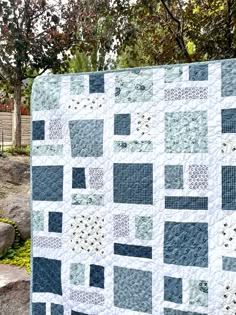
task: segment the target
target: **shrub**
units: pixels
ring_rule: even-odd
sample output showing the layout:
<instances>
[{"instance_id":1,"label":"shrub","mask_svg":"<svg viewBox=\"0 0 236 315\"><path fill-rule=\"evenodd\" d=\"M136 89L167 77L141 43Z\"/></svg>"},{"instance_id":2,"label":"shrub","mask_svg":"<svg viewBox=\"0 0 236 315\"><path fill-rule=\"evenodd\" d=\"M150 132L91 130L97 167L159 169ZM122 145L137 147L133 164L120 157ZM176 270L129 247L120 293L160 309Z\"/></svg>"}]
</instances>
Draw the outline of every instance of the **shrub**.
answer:
<instances>
[{"instance_id":1,"label":"shrub","mask_svg":"<svg viewBox=\"0 0 236 315\"><path fill-rule=\"evenodd\" d=\"M6 153L14 155L25 155L29 156L30 154L30 146L23 146L19 148L11 147L5 148L4 151Z\"/></svg>"},{"instance_id":2,"label":"shrub","mask_svg":"<svg viewBox=\"0 0 236 315\"><path fill-rule=\"evenodd\" d=\"M0 218L0 222L10 224L14 227L15 231L15 239L13 244L12 247L7 250L2 257L0 255L0 263L2 264L6 264L15 265L19 267L25 267L28 273L30 273L30 254L31 250L30 249L30 244L31 246L30 240L23 241L21 238L19 230L17 224L13 221L4 218Z\"/></svg>"}]
</instances>

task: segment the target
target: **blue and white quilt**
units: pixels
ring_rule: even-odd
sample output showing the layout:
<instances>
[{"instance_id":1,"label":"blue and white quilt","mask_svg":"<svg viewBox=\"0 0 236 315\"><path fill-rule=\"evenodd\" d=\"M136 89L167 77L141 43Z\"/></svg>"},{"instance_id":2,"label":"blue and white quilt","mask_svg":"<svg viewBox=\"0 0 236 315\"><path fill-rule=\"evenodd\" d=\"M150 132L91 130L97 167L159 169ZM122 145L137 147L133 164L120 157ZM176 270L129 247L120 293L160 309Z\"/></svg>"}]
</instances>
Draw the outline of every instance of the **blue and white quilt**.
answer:
<instances>
[{"instance_id":1,"label":"blue and white quilt","mask_svg":"<svg viewBox=\"0 0 236 315\"><path fill-rule=\"evenodd\" d=\"M163 315L236 315L236 60L224 60L213 62L173 65L105 72L40 76L35 80L32 97L32 136L31 167L33 247L32 252L32 300L31 315L142 315L146 314Z\"/></svg>"}]
</instances>

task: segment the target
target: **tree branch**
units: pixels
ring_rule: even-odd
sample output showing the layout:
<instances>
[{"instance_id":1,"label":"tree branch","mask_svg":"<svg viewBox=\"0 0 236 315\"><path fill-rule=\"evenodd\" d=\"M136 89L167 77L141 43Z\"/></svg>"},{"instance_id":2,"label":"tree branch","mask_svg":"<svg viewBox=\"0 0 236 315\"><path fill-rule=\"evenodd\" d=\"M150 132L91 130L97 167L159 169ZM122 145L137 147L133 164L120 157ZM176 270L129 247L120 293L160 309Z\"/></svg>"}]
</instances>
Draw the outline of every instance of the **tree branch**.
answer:
<instances>
[{"instance_id":1,"label":"tree branch","mask_svg":"<svg viewBox=\"0 0 236 315\"><path fill-rule=\"evenodd\" d=\"M23 79L24 80L28 78L32 78L33 79L37 77L38 76L43 75L41 74L46 73L44 72L50 68L49 64L48 66L47 66L40 72L36 75L35 76L27 75L29 76L24 76Z\"/></svg>"},{"instance_id":2,"label":"tree branch","mask_svg":"<svg viewBox=\"0 0 236 315\"><path fill-rule=\"evenodd\" d=\"M161 2L163 5L165 9L165 10L169 16L177 25L177 31L172 33L175 37L177 44L182 52L189 62L191 62L192 61L190 56L187 50L184 40L183 36L183 32L182 28L181 23L173 14L167 5L165 1L166 0L161 0Z\"/></svg>"},{"instance_id":3,"label":"tree branch","mask_svg":"<svg viewBox=\"0 0 236 315\"><path fill-rule=\"evenodd\" d=\"M7 79L2 75L4 74L0 73L0 81L4 81L7 82Z\"/></svg>"},{"instance_id":4,"label":"tree branch","mask_svg":"<svg viewBox=\"0 0 236 315\"><path fill-rule=\"evenodd\" d=\"M233 41L231 29L232 24L233 10L233 1L231 0L227 0L227 11L226 32L227 43L228 49L229 57L233 57L231 55L232 47L232 43Z\"/></svg>"},{"instance_id":5,"label":"tree branch","mask_svg":"<svg viewBox=\"0 0 236 315\"><path fill-rule=\"evenodd\" d=\"M177 23L178 27L178 31L180 31L181 27L181 23L180 22L172 13L168 7L165 2L165 0L161 0L161 2L163 5L168 14L171 18L171 19Z\"/></svg>"}]
</instances>

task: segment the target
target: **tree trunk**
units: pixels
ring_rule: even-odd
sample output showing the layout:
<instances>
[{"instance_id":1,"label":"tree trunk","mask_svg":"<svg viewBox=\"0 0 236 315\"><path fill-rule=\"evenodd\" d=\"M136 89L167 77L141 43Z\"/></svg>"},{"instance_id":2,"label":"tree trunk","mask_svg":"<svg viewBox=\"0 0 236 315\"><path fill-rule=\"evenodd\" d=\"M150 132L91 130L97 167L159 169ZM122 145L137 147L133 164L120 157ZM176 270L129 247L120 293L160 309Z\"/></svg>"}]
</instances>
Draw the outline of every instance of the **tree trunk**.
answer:
<instances>
[{"instance_id":1,"label":"tree trunk","mask_svg":"<svg viewBox=\"0 0 236 315\"><path fill-rule=\"evenodd\" d=\"M17 82L14 87L14 114L13 121L14 119L13 138L13 144L16 148L20 148L21 146L21 82Z\"/></svg>"}]
</instances>

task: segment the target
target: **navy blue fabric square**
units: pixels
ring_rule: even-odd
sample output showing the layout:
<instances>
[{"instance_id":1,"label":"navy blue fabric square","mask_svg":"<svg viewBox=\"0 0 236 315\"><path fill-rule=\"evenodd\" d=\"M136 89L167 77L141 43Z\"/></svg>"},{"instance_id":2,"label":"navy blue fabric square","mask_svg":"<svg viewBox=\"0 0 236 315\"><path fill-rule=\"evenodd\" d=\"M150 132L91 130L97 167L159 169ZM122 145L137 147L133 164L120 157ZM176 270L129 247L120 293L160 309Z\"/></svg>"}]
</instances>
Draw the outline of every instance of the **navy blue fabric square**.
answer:
<instances>
[{"instance_id":1,"label":"navy blue fabric square","mask_svg":"<svg viewBox=\"0 0 236 315\"><path fill-rule=\"evenodd\" d=\"M115 114L114 117L114 134L117 135L130 135L131 117L131 115L129 114Z\"/></svg>"},{"instance_id":2,"label":"navy blue fabric square","mask_svg":"<svg viewBox=\"0 0 236 315\"><path fill-rule=\"evenodd\" d=\"M164 299L165 301L169 301L174 303L178 303L181 304L182 302L182 280L181 278L177 278L165 276L164 279Z\"/></svg>"},{"instance_id":3,"label":"navy blue fabric square","mask_svg":"<svg viewBox=\"0 0 236 315\"><path fill-rule=\"evenodd\" d=\"M208 80L208 65L206 64L194 64L189 66L189 80L192 81L201 81Z\"/></svg>"},{"instance_id":4,"label":"navy blue fabric square","mask_svg":"<svg viewBox=\"0 0 236 315\"><path fill-rule=\"evenodd\" d=\"M71 315L89 315L81 312L77 312L73 310L71 311Z\"/></svg>"},{"instance_id":5,"label":"navy blue fabric square","mask_svg":"<svg viewBox=\"0 0 236 315\"><path fill-rule=\"evenodd\" d=\"M94 74L90 74L89 77L89 92L92 93L104 93L104 74L98 73Z\"/></svg>"},{"instance_id":6,"label":"navy blue fabric square","mask_svg":"<svg viewBox=\"0 0 236 315\"><path fill-rule=\"evenodd\" d=\"M51 306L51 315L64 315L64 309L63 305L57 304L52 303Z\"/></svg>"},{"instance_id":7,"label":"navy blue fabric square","mask_svg":"<svg viewBox=\"0 0 236 315\"><path fill-rule=\"evenodd\" d=\"M86 187L85 173L85 169L83 168L73 168L72 171L72 188L85 189Z\"/></svg>"},{"instance_id":8,"label":"navy blue fabric square","mask_svg":"<svg viewBox=\"0 0 236 315\"><path fill-rule=\"evenodd\" d=\"M117 255L127 256L145 258L152 259L152 247L147 246L131 245L126 244L114 243L114 254Z\"/></svg>"},{"instance_id":9,"label":"navy blue fabric square","mask_svg":"<svg viewBox=\"0 0 236 315\"><path fill-rule=\"evenodd\" d=\"M95 287L104 288L104 268L103 266L95 265L90 265L90 286Z\"/></svg>"},{"instance_id":10,"label":"navy blue fabric square","mask_svg":"<svg viewBox=\"0 0 236 315\"><path fill-rule=\"evenodd\" d=\"M195 223L173 222L165 222L164 239L164 262L168 264L173 264L178 265L189 266L208 267L208 223Z\"/></svg>"},{"instance_id":11,"label":"navy blue fabric square","mask_svg":"<svg viewBox=\"0 0 236 315\"><path fill-rule=\"evenodd\" d=\"M114 192L113 197L115 203L142 204L153 204L153 164L128 164L118 163L114 164L113 173L113 186Z\"/></svg>"},{"instance_id":12,"label":"navy blue fabric square","mask_svg":"<svg viewBox=\"0 0 236 315\"><path fill-rule=\"evenodd\" d=\"M236 210L236 166L222 166L222 209L225 210Z\"/></svg>"},{"instance_id":13,"label":"navy blue fabric square","mask_svg":"<svg viewBox=\"0 0 236 315\"><path fill-rule=\"evenodd\" d=\"M32 140L44 140L45 138L45 121L41 120L39 121L33 121Z\"/></svg>"},{"instance_id":14,"label":"navy blue fabric square","mask_svg":"<svg viewBox=\"0 0 236 315\"><path fill-rule=\"evenodd\" d=\"M41 303L37 302L39 303L32 303L32 315L46 315L46 303Z\"/></svg>"},{"instance_id":15,"label":"navy blue fabric square","mask_svg":"<svg viewBox=\"0 0 236 315\"><path fill-rule=\"evenodd\" d=\"M223 60L221 64L221 96L224 97L236 96L236 61L234 60Z\"/></svg>"},{"instance_id":16,"label":"navy blue fabric square","mask_svg":"<svg viewBox=\"0 0 236 315\"><path fill-rule=\"evenodd\" d=\"M207 313L203 312L205 313L200 312L202 313L189 311L185 311L174 309L168 308L164 308L164 315L207 315Z\"/></svg>"},{"instance_id":17,"label":"navy blue fabric square","mask_svg":"<svg viewBox=\"0 0 236 315\"><path fill-rule=\"evenodd\" d=\"M49 232L53 232L60 233L62 232L62 213L58 212L49 212Z\"/></svg>"},{"instance_id":18,"label":"navy blue fabric square","mask_svg":"<svg viewBox=\"0 0 236 315\"><path fill-rule=\"evenodd\" d=\"M61 276L61 261L59 260L51 259L40 257L34 257L33 260L33 292L45 292L52 293L60 295L62 295Z\"/></svg>"},{"instance_id":19,"label":"navy blue fabric square","mask_svg":"<svg viewBox=\"0 0 236 315\"><path fill-rule=\"evenodd\" d=\"M176 209L195 210L208 210L208 197L199 197L191 196L187 197L183 196L165 196L165 208L168 209Z\"/></svg>"},{"instance_id":20,"label":"navy blue fabric square","mask_svg":"<svg viewBox=\"0 0 236 315\"><path fill-rule=\"evenodd\" d=\"M32 166L32 196L33 200L46 201L63 201L63 166Z\"/></svg>"},{"instance_id":21,"label":"navy blue fabric square","mask_svg":"<svg viewBox=\"0 0 236 315\"><path fill-rule=\"evenodd\" d=\"M234 109L222 109L221 113L222 115L222 133L236 133L236 108L232 108Z\"/></svg>"}]
</instances>

